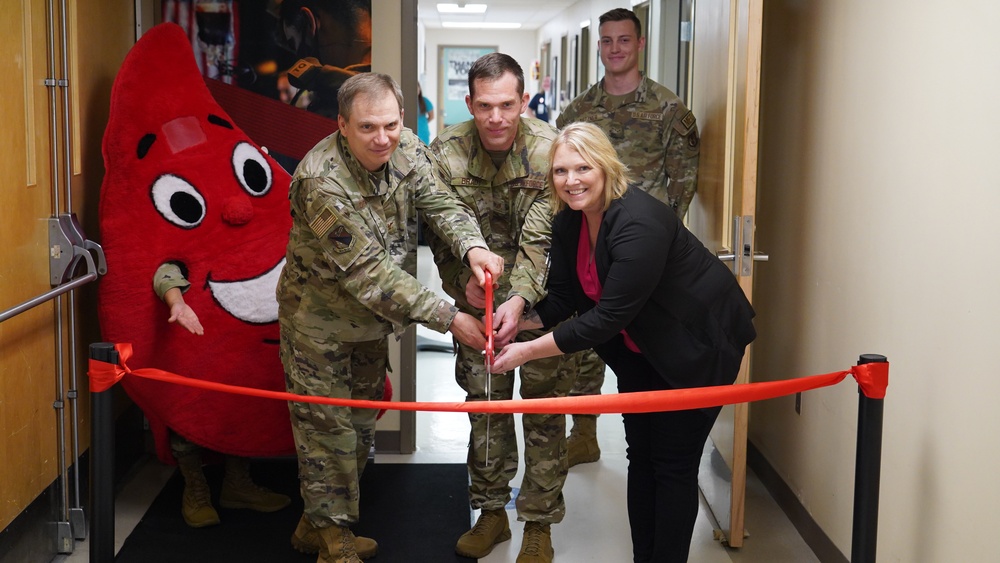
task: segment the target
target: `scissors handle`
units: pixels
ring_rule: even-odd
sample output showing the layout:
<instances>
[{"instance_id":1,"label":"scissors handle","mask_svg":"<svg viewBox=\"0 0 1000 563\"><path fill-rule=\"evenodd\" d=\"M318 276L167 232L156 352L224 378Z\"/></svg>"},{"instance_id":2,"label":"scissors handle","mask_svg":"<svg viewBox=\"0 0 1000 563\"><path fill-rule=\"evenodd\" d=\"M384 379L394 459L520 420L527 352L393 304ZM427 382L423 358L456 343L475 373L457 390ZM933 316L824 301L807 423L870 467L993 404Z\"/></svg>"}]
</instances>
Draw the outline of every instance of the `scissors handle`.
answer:
<instances>
[{"instance_id":1,"label":"scissors handle","mask_svg":"<svg viewBox=\"0 0 1000 563\"><path fill-rule=\"evenodd\" d=\"M488 368L492 365L494 357L494 342L493 319L493 278L492 273L488 270L484 270L485 282L485 313L486 343L485 356L487 367Z\"/></svg>"}]
</instances>

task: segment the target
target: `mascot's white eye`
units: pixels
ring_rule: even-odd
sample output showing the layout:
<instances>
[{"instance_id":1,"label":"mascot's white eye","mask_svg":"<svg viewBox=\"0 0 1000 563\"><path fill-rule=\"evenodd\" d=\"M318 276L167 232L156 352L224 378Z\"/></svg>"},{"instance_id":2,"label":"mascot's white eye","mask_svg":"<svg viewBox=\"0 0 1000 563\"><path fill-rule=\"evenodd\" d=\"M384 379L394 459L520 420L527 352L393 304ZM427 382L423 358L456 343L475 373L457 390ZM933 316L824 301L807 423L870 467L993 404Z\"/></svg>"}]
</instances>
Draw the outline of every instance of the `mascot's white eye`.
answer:
<instances>
[{"instance_id":1,"label":"mascot's white eye","mask_svg":"<svg viewBox=\"0 0 1000 563\"><path fill-rule=\"evenodd\" d=\"M155 181L151 189L151 195L155 208L166 220L182 228L189 229L198 226L206 216L206 203L204 198L192 184L177 176L169 174L160 177Z\"/></svg>"},{"instance_id":2,"label":"mascot's white eye","mask_svg":"<svg viewBox=\"0 0 1000 563\"><path fill-rule=\"evenodd\" d=\"M268 193L272 185L272 171L263 154L251 144L244 142L240 142L235 147L232 158L234 171L239 182L251 196L259 197Z\"/></svg>"}]
</instances>

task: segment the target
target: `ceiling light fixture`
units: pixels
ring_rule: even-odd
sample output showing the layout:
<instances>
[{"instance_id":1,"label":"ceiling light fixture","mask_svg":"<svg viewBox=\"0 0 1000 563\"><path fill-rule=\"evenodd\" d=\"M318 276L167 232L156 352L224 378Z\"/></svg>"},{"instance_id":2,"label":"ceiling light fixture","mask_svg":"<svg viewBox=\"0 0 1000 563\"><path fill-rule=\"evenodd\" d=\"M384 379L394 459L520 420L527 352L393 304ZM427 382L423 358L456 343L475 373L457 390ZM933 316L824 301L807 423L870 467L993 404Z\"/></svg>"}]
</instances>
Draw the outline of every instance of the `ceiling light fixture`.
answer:
<instances>
[{"instance_id":1,"label":"ceiling light fixture","mask_svg":"<svg viewBox=\"0 0 1000 563\"><path fill-rule=\"evenodd\" d=\"M487 9L487 4L471 4L463 3L459 4L453 3L438 3L436 6L438 13L459 14L483 14Z\"/></svg>"},{"instance_id":2,"label":"ceiling light fixture","mask_svg":"<svg viewBox=\"0 0 1000 563\"><path fill-rule=\"evenodd\" d=\"M519 29L523 25L520 23L505 23L483 22L446 22L441 23L442 27L446 28L465 29Z\"/></svg>"}]
</instances>

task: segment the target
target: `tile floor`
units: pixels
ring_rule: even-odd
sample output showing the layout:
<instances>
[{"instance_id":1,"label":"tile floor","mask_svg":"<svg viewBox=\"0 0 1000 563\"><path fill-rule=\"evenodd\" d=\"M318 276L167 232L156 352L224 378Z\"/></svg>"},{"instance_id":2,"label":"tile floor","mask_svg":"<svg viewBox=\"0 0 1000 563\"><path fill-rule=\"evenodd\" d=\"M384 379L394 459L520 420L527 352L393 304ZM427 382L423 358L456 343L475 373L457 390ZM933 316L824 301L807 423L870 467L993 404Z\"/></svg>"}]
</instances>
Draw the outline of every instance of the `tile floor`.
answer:
<instances>
[{"instance_id":1,"label":"tile floor","mask_svg":"<svg viewBox=\"0 0 1000 563\"><path fill-rule=\"evenodd\" d=\"M599 418L598 430L603 457L597 462L571 468L564 490L567 504L567 515L563 522L552 527L553 541L557 561L565 563L603 562L626 562L631 560L631 545L624 498L627 466L623 428L620 415L605 415ZM749 535L740 549L731 549L715 539L716 523L703 498L694 533L689 561L693 563L808 563L819 561L752 472L748 470L746 525ZM405 455L377 454L375 463L465 463L469 429L467 414L462 413L416 413L416 452ZM152 461L140 469L122 489L116 501L116 551L175 468ZM463 401L464 394L454 382L453 355L427 351L417 353L417 401ZM523 524L516 521L516 512L509 506L513 539L497 546L481 563L514 563L520 547ZM431 262L426 247L420 247L421 282L440 288L436 273L423 266ZM73 554L58 557L55 562L74 563L89 561L86 541L77 544ZM604 393L616 393L613 373L608 373ZM418 334L428 338L447 339L421 327ZM521 478L520 471L511 485L516 487ZM470 523L474 521L477 514L470 514Z\"/></svg>"}]
</instances>

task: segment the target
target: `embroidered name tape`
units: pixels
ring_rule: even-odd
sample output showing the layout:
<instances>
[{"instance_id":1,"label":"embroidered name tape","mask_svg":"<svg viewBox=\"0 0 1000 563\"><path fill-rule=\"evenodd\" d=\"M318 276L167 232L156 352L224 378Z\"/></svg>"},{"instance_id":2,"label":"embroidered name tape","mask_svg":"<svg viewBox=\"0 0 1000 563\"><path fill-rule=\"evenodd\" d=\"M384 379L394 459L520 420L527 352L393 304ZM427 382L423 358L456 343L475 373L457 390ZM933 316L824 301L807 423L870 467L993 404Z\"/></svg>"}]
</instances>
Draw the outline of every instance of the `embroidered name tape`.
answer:
<instances>
[{"instance_id":1,"label":"embroidered name tape","mask_svg":"<svg viewBox=\"0 0 1000 563\"><path fill-rule=\"evenodd\" d=\"M659 121L663 119L663 113L645 112L631 112L631 116L636 119L648 120L655 121Z\"/></svg>"}]
</instances>

